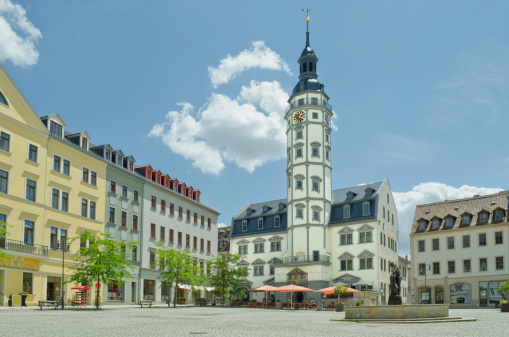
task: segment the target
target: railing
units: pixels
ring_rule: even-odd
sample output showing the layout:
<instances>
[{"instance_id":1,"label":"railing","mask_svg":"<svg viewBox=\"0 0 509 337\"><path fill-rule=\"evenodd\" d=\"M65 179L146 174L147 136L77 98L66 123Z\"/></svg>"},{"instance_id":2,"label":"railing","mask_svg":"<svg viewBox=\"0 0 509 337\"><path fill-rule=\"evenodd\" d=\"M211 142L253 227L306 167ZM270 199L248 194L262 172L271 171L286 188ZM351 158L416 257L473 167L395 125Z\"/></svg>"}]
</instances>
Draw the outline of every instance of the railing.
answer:
<instances>
[{"instance_id":1,"label":"railing","mask_svg":"<svg viewBox=\"0 0 509 337\"><path fill-rule=\"evenodd\" d=\"M302 256L297 256L285 257L285 258L283 262L285 264L291 264L298 263L296 264L306 263L310 263L323 262L330 263L330 256L326 255L300 255Z\"/></svg>"},{"instance_id":2,"label":"railing","mask_svg":"<svg viewBox=\"0 0 509 337\"><path fill-rule=\"evenodd\" d=\"M0 238L0 248L8 250L20 252L48 256L48 248L49 247L35 244L28 244L21 241L11 240L12 239Z\"/></svg>"},{"instance_id":3,"label":"railing","mask_svg":"<svg viewBox=\"0 0 509 337\"><path fill-rule=\"evenodd\" d=\"M304 99L299 99L292 101L285 111L285 113L289 111L291 109L295 107L306 105L325 106L328 110L332 111L332 107L325 99L311 98L306 98Z\"/></svg>"}]
</instances>

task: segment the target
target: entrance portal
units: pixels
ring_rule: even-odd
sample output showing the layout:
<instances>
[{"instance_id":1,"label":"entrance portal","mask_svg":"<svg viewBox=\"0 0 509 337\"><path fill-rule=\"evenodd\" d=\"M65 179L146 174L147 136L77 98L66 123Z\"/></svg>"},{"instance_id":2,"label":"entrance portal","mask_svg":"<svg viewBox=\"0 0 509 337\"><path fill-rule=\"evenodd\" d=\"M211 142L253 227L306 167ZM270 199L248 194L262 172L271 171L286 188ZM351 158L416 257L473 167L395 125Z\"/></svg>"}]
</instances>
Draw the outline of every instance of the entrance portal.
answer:
<instances>
[{"instance_id":1,"label":"entrance portal","mask_svg":"<svg viewBox=\"0 0 509 337\"><path fill-rule=\"evenodd\" d=\"M47 278L47 289L46 300L52 300L54 301L61 296L61 277L57 277L49 276Z\"/></svg>"}]
</instances>

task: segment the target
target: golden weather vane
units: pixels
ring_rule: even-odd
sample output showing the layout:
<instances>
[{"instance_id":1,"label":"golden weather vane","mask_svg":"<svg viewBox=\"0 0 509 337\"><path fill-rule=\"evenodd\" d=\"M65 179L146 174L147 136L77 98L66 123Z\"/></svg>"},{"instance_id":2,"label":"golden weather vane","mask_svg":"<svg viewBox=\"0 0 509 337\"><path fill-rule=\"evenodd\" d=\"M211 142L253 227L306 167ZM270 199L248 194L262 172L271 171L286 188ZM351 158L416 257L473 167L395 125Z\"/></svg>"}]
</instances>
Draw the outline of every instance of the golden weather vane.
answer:
<instances>
[{"instance_id":1,"label":"golden weather vane","mask_svg":"<svg viewBox=\"0 0 509 337\"><path fill-rule=\"evenodd\" d=\"M310 13L311 9L306 8L308 9L302 9L304 13L305 12L307 16L306 19L307 26L307 30L308 32L309 18L309 11Z\"/></svg>"}]
</instances>

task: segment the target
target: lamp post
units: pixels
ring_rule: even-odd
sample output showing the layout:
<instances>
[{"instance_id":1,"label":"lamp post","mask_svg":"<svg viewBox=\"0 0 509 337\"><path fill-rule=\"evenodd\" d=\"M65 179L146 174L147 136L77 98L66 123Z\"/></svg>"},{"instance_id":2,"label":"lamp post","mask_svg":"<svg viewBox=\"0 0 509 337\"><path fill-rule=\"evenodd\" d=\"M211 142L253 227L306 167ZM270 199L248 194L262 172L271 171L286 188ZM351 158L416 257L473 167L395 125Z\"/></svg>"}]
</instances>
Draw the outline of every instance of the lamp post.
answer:
<instances>
[{"instance_id":1,"label":"lamp post","mask_svg":"<svg viewBox=\"0 0 509 337\"><path fill-rule=\"evenodd\" d=\"M64 292L63 288L64 284L64 269L65 255L64 255L66 251L69 251L69 246L64 242L60 243L60 241L58 241L57 244L57 250L60 249L62 250L62 270L61 289L61 299L62 303L61 305L61 309L64 309Z\"/></svg>"},{"instance_id":2,"label":"lamp post","mask_svg":"<svg viewBox=\"0 0 509 337\"><path fill-rule=\"evenodd\" d=\"M426 263L425 263L421 265L420 272L424 274L425 278L425 287L424 287L427 291L427 286L426 282L427 280L427 276ZM431 267L431 264L427 264L428 268L429 271ZM428 295L429 296L430 296L429 292ZM429 297L428 300L429 301L430 301Z\"/></svg>"}]
</instances>

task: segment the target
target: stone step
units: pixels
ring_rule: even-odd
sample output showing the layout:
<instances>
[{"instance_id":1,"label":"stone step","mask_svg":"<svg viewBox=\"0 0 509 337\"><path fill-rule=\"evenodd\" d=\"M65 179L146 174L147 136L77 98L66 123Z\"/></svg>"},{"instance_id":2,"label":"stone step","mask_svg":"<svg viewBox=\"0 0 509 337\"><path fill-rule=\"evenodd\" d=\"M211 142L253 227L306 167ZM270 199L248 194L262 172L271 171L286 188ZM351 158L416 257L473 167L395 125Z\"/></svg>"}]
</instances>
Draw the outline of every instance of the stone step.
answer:
<instances>
[{"instance_id":1,"label":"stone step","mask_svg":"<svg viewBox=\"0 0 509 337\"><path fill-rule=\"evenodd\" d=\"M454 322L467 322L476 321L476 318L470 318L458 316L453 316L449 317L438 317L432 318L410 319L331 319L331 321L355 322L360 323L380 323L401 324L408 324L431 323Z\"/></svg>"}]
</instances>

